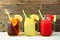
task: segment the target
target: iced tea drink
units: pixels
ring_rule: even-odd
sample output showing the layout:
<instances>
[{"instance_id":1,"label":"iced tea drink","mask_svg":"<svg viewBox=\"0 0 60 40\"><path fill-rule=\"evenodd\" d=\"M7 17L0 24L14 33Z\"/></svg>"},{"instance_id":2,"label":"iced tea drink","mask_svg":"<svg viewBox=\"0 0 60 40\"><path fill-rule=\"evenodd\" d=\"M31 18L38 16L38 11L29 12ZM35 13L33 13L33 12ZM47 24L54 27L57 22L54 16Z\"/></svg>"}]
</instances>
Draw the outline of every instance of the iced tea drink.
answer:
<instances>
[{"instance_id":1,"label":"iced tea drink","mask_svg":"<svg viewBox=\"0 0 60 40\"><path fill-rule=\"evenodd\" d=\"M8 21L8 35L13 35L11 36L15 35L18 35L20 31L20 27L19 24L20 24L18 19L12 18L11 18L9 23Z\"/></svg>"}]
</instances>

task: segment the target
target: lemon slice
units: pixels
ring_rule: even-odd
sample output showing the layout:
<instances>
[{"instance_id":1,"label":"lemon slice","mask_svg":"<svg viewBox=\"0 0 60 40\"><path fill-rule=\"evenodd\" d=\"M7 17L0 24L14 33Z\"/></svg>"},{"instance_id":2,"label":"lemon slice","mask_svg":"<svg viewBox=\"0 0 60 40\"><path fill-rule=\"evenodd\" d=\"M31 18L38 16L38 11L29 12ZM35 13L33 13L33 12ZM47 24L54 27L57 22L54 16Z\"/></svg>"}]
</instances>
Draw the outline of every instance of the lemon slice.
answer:
<instances>
[{"instance_id":1,"label":"lemon slice","mask_svg":"<svg viewBox=\"0 0 60 40\"><path fill-rule=\"evenodd\" d=\"M9 19L13 26L14 28L17 23L17 20L15 18L11 17Z\"/></svg>"},{"instance_id":2,"label":"lemon slice","mask_svg":"<svg viewBox=\"0 0 60 40\"><path fill-rule=\"evenodd\" d=\"M56 15L54 15L54 20L52 21L56 22Z\"/></svg>"},{"instance_id":3,"label":"lemon slice","mask_svg":"<svg viewBox=\"0 0 60 40\"><path fill-rule=\"evenodd\" d=\"M39 20L39 18L36 14L32 14L31 17L32 19Z\"/></svg>"},{"instance_id":4,"label":"lemon slice","mask_svg":"<svg viewBox=\"0 0 60 40\"><path fill-rule=\"evenodd\" d=\"M14 15L15 18L21 21L22 21L22 17L19 15Z\"/></svg>"}]
</instances>

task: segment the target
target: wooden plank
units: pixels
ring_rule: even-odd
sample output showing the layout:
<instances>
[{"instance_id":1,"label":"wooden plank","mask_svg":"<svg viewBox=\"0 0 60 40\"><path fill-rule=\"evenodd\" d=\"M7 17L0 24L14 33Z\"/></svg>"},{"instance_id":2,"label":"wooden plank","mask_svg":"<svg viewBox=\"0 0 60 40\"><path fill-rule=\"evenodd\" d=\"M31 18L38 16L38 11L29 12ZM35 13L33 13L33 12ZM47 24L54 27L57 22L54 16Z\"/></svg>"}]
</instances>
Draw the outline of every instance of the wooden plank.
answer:
<instances>
[{"instance_id":1,"label":"wooden plank","mask_svg":"<svg viewBox=\"0 0 60 40\"><path fill-rule=\"evenodd\" d=\"M0 0L0 4L60 4L59 1L55 0Z\"/></svg>"}]
</instances>

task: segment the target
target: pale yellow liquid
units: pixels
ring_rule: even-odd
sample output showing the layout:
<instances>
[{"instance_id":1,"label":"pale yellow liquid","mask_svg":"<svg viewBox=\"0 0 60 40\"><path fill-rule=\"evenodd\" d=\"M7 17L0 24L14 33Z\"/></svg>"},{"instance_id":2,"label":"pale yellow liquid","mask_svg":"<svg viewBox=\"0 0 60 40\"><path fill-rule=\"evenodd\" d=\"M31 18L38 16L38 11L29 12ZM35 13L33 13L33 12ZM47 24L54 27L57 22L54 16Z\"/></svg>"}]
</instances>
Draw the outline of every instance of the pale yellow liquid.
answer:
<instances>
[{"instance_id":1,"label":"pale yellow liquid","mask_svg":"<svg viewBox=\"0 0 60 40\"><path fill-rule=\"evenodd\" d=\"M30 36L34 36L36 33L35 28L35 24L34 20L30 19L31 18L26 18L25 22L24 23L24 34Z\"/></svg>"}]
</instances>

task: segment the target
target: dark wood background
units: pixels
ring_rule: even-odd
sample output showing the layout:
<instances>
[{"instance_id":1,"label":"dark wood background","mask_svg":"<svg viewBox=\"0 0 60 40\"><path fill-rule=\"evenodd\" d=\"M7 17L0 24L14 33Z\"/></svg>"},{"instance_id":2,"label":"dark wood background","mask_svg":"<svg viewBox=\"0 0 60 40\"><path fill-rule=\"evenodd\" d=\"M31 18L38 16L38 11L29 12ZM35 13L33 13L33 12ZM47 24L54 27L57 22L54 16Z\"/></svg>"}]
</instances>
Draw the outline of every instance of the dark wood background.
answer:
<instances>
[{"instance_id":1,"label":"dark wood background","mask_svg":"<svg viewBox=\"0 0 60 40\"><path fill-rule=\"evenodd\" d=\"M37 11L39 8L44 15L49 14L53 14L57 15L57 21L55 27L55 31L60 32L60 0L2 0L4 1L0 0L0 21L4 21L4 25L2 22L1 24L1 28L3 26L2 30L3 29L5 30L2 31L7 31L7 26L8 18L4 11L5 9L9 9L8 10L11 16L15 15L16 14L20 14L24 19L24 16L22 12L22 9L24 9L26 13L31 14L37 14L40 18L38 11ZM23 22L21 22L21 30L23 26ZM5 28L6 29L4 29L4 28Z\"/></svg>"}]
</instances>

